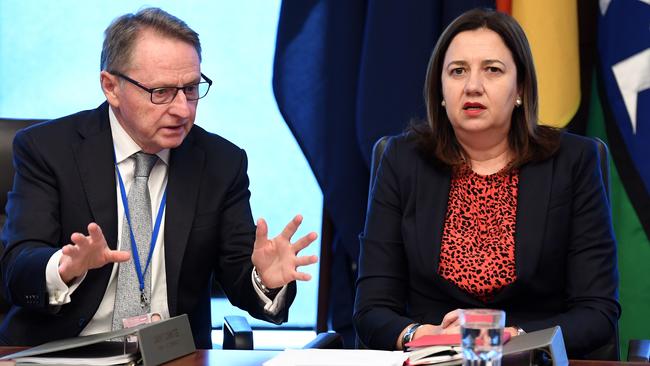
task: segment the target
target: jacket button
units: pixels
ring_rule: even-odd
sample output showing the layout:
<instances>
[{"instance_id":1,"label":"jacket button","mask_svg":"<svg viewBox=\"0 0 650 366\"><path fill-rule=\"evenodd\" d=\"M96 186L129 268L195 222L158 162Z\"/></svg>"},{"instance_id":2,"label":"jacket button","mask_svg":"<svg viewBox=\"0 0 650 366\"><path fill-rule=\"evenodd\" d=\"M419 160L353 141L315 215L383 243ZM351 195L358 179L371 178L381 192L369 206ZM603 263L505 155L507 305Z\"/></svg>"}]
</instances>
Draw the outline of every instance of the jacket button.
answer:
<instances>
[{"instance_id":1,"label":"jacket button","mask_svg":"<svg viewBox=\"0 0 650 366\"><path fill-rule=\"evenodd\" d=\"M83 327L85 322L85 318L80 318L79 321L79 326L82 327Z\"/></svg>"}]
</instances>

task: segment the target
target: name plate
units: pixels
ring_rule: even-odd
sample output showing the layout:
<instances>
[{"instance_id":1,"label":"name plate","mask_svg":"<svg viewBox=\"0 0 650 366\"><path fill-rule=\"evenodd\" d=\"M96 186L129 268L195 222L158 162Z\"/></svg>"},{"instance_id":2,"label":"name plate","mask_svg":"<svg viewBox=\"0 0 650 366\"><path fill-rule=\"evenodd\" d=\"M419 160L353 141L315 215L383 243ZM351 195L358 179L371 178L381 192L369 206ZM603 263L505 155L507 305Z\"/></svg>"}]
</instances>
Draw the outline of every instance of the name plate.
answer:
<instances>
[{"instance_id":1,"label":"name plate","mask_svg":"<svg viewBox=\"0 0 650 366\"><path fill-rule=\"evenodd\" d=\"M166 320L152 323L136 331L140 351L144 365L158 365L186 355L192 353L196 350L188 318L185 314Z\"/></svg>"},{"instance_id":2,"label":"name plate","mask_svg":"<svg viewBox=\"0 0 650 366\"><path fill-rule=\"evenodd\" d=\"M512 338L509 342L504 345L503 350L504 358L509 355L520 354L524 352L529 352L530 364L549 364L553 366L568 366L569 363L562 333L560 326L545 329L520 335Z\"/></svg>"}]
</instances>

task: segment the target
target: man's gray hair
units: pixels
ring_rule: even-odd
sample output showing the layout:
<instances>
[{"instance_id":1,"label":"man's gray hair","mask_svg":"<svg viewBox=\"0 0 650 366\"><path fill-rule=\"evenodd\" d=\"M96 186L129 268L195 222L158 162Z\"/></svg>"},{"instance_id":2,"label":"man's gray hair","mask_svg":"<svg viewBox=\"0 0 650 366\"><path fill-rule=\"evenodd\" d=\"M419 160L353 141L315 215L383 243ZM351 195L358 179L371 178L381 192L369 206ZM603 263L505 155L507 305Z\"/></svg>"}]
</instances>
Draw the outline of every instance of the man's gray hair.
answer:
<instances>
[{"instance_id":1,"label":"man's gray hair","mask_svg":"<svg viewBox=\"0 0 650 366\"><path fill-rule=\"evenodd\" d=\"M201 47L198 34L183 21L159 8L147 7L134 14L125 14L115 19L105 31L105 37L102 48L100 68L109 72L122 72L130 66L131 58L136 40L142 30L149 29L163 36L173 38L191 44L196 50L201 61Z\"/></svg>"}]
</instances>

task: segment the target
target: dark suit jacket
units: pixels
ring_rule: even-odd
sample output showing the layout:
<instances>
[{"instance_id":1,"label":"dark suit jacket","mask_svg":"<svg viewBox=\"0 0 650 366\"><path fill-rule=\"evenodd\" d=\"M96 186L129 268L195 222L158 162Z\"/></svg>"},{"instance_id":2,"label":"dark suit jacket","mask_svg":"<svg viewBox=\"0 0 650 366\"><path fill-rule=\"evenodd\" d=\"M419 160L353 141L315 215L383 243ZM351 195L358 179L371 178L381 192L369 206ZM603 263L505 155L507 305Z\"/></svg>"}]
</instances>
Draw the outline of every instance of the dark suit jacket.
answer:
<instances>
[{"instance_id":1,"label":"dark suit jacket","mask_svg":"<svg viewBox=\"0 0 650 366\"><path fill-rule=\"evenodd\" d=\"M528 331L561 325L569 355L578 356L605 343L612 336L620 311L617 296L618 278L615 243L608 206L602 182L596 145L589 139L564 133L560 149L553 157L542 162L525 164L520 171L515 236L516 281L499 292L491 302L483 303L438 275L439 254L450 186L450 170L437 165L417 150L411 137L402 135L391 139L381 163L369 206L365 230L361 237L361 251L354 320L361 341L370 348L393 349L400 332L411 322L439 324L446 313L457 308L489 307L506 310L506 325L517 325Z\"/></svg>"},{"instance_id":2,"label":"dark suit jacket","mask_svg":"<svg viewBox=\"0 0 650 366\"><path fill-rule=\"evenodd\" d=\"M35 126L19 133L14 140L14 154L16 173L13 190L9 193L7 206L8 220L1 240L6 248L1 260L3 290L13 306L0 328L0 345L33 345L60 338L76 336L89 322L98 308L109 280L112 265L89 271L86 278L73 294L71 303L55 308L49 306L45 278L46 263L54 252L69 242L72 232L86 232L90 221L100 225L110 247L115 250L117 239L117 203L113 144L108 116L108 104L104 103L97 109L83 112ZM255 228L250 211L246 156L244 151L222 138L194 125L180 147L171 150L167 186L168 193L165 222L165 258L168 305L171 316L188 313L196 345L200 348L211 348L210 290L211 276L214 271L230 301L258 318L277 322L286 321L289 305L295 296L295 282L289 286L287 307L272 319L265 315L251 282L251 257Z\"/></svg>"}]
</instances>

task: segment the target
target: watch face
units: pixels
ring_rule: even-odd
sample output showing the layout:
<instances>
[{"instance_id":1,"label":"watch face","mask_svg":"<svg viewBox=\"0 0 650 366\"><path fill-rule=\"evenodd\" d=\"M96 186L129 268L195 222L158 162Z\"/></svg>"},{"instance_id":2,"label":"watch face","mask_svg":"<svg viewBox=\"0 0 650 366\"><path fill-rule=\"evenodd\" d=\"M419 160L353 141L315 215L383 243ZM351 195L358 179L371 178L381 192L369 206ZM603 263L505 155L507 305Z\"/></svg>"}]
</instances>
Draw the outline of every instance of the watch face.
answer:
<instances>
[{"instance_id":1,"label":"watch face","mask_svg":"<svg viewBox=\"0 0 650 366\"><path fill-rule=\"evenodd\" d=\"M405 348L405 345L411 341L416 331L420 326L420 324L412 324L407 330L404 335L402 339L402 347Z\"/></svg>"}]
</instances>

